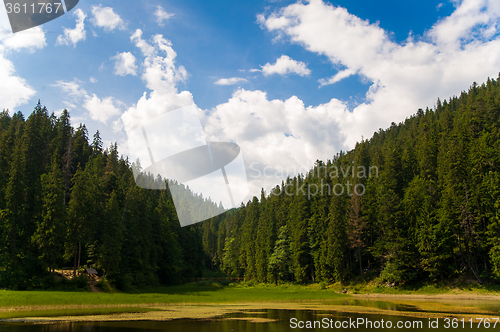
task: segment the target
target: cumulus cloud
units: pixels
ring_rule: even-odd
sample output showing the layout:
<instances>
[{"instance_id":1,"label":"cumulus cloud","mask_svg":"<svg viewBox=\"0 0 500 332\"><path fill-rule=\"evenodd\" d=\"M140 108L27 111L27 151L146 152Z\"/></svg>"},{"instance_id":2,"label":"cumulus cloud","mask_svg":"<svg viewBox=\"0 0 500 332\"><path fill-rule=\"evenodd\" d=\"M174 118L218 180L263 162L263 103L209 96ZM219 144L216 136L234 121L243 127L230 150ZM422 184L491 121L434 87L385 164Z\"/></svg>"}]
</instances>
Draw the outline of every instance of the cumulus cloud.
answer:
<instances>
[{"instance_id":1,"label":"cumulus cloud","mask_svg":"<svg viewBox=\"0 0 500 332\"><path fill-rule=\"evenodd\" d=\"M82 86L82 82L76 79L72 81L66 81L60 80L50 86L63 90L62 91L67 95L63 102L67 107L69 109L73 109L81 105L85 108L92 119L100 122L105 123L113 116L120 114L120 109L123 105L122 102L112 97L99 98L96 94L87 92Z\"/></svg>"},{"instance_id":2,"label":"cumulus cloud","mask_svg":"<svg viewBox=\"0 0 500 332\"><path fill-rule=\"evenodd\" d=\"M92 119L99 121L105 124L109 118L120 113L120 110L118 106L119 102L112 97L109 97L101 99L95 94L92 94L92 96L87 96L83 106L89 113Z\"/></svg>"},{"instance_id":3,"label":"cumulus cloud","mask_svg":"<svg viewBox=\"0 0 500 332\"><path fill-rule=\"evenodd\" d=\"M156 22L157 22L159 26L164 26L164 25L163 21L167 20L173 16L174 14L169 13L165 11L162 7L158 5L157 8L157 9L154 14L154 15L156 18Z\"/></svg>"},{"instance_id":4,"label":"cumulus cloud","mask_svg":"<svg viewBox=\"0 0 500 332\"><path fill-rule=\"evenodd\" d=\"M33 52L46 46L45 33L41 27L37 27L13 34L11 29L6 11L0 11L0 109L8 109L12 111L17 107L26 103L33 97L36 92L28 83L25 79L21 77L17 74L13 62L9 60L9 56L14 52L19 52L25 50L29 52Z\"/></svg>"},{"instance_id":5,"label":"cumulus cloud","mask_svg":"<svg viewBox=\"0 0 500 332\"><path fill-rule=\"evenodd\" d=\"M19 106L28 102L30 98L37 92L26 82L26 80L16 75L16 72L13 63L9 60L5 58L3 54L0 54L0 104L2 109L8 109L12 110Z\"/></svg>"},{"instance_id":6,"label":"cumulus cloud","mask_svg":"<svg viewBox=\"0 0 500 332\"><path fill-rule=\"evenodd\" d=\"M56 45L68 45L73 44L74 48L79 41L85 40L86 36L84 21L87 16L81 9L78 9L72 14L77 17L76 21L76 25L74 29L64 28L64 34L58 36L56 41Z\"/></svg>"},{"instance_id":7,"label":"cumulus cloud","mask_svg":"<svg viewBox=\"0 0 500 332\"><path fill-rule=\"evenodd\" d=\"M137 68L135 56L129 52L124 52L118 54L110 59L115 59L115 66L114 71L115 75L123 76L130 75L135 76Z\"/></svg>"},{"instance_id":8,"label":"cumulus cloud","mask_svg":"<svg viewBox=\"0 0 500 332\"><path fill-rule=\"evenodd\" d=\"M498 31L498 27L500 15L500 4L494 0L463 0L453 13L439 22L429 31L429 35L437 45L449 51L457 50L465 44L467 44L476 39L480 40L484 37L488 38Z\"/></svg>"},{"instance_id":9,"label":"cumulus cloud","mask_svg":"<svg viewBox=\"0 0 500 332\"><path fill-rule=\"evenodd\" d=\"M122 119L118 119L114 121L112 125L112 129L114 133L118 133L123 130L123 124L121 120Z\"/></svg>"},{"instance_id":10,"label":"cumulus cloud","mask_svg":"<svg viewBox=\"0 0 500 332\"><path fill-rule=\"evenodd\" d=\"M239 83L248 82L247 79L238 77L234 77L230 78L222 78L213 83L219 85L234 85Z\"/></svg>"},{"instance_id":11,"label":"cumulus cloud","mask_svg":"<svg viewBox=\"0 0 500 332\"><path fill-rule=\"evenodd\" d=\"M239 145L247 163L247 170L249 178L252 182L252 194L257 195L261 187L268 188L277 184L282 178L277 178L271 175L281 171L283 177L294 175L298 172L307 172L317 158L322 159L332 158L334 154L344 147L345 135L336 129L340 126L339 117L346 111L346 104L336 99L332 99L329 103L307 108L300 99L294 96L286 100L269 100L266 93L258 90L254 91L238 89L226 103L218 105L202 119L208 140L217 141L234 141ZM263 176L265 169L268 176Z\"/></svg>"},{"instance_id":12,"label":"cumulus cloud","mask_svg":"<svg viewBox=\"0 0 500 332\"><path fill-rule=\"evenodd\" d=\"M291 74L297 74L301 76L309 76L311 71L307 67L307 66L304 62L298 61L292 59L286 55L283 55L273 64L268 63L262 66L262 73L266 76L274 74L284 75Z\"/></svg>"},{"instance_id":13,"label":"cumulus cloud","mask_svg":"<svg viewBox=\"0 0 500 332\"><path fill-rule=\"evenodd\" d=\"M11 33L5 32L0 38L0 39L5 47L10 50L19 50L26 49L32 53L37 49L42 49L47 45L46 43L45 34L41 27L36 27L26 30L16 33Z\"/></svg>"},{"instance_id":14,"label":"cumulus cloud","mask_svg":"<svg viewBox=\"0 0 500 332\"><path fill-rule=\"evenodd\" d=\"M125 24L120 16L114 12L113 8L109 7L103 7L100 4L96 6L92 6L93 21L92 21L95 26L100 27L107 31L111 31L117 28L121 30L125 30Z\"/></svg>"},{"instance_id":15,"label":"cumulus cloud","mask_svg":"<svg viewBox=\"0 0 500 332\"><path fill-rule=\"evenodd\" d=\"M142 38L142 30L138 29L132 34L130 38L133 43L139 48L144 56L148 56L152 55L155 51L155 47L154 47L144 40Z\"/></svg>"},{"instance_id":16,"label":"cumulus cloud","mask_svg":"<svg viewBox=\"0 0 500 332\"><path fill-rule=\"evenodd\" d=\"M337 116L340 124L338 130L346 136L345 144L351 148L364 136L369 137L380 128L388 127L392 121L399 122L414 113L419 108L433 105L438 97L446 97L458 94L474 81L481 82L488 77L496 77L500 66L500 42L499 33L500 2L492 0L464 0L456 5L456 10L448 17L436 23L423 37L415 41L412 36L402 43L396 43L389 38L388 33L376 24L372 24L351 14L344 8L331 5L319 0L312 0L307 3L301 2L287 6L266 16L258 15L258 21L262 27L314 53L328 57L334 67L342 66L347 68L329 79L320 80L320 84L332 84L354 73L358 74L372 84L366 95L366 102Z\"/></svg>"},{"instance_id":17,"label":"cumulus cloud","mask_svg":"<svg viewBox=\"0 0 500 332\"><path fill-rule=\"evenodd\" d=\"M131 35L131 40L144 56L144 60L142 64L143 71L141 77L149 91L145 91L139 101L122 114L121 118L125 131L129 132L145 121L156 116L175 109L194 104L193 98L191 93L187 91L178 92L177 84L186 80L188 75L186 69L182 66L176 66L175 60L177 55L172 47L172 43L159 34L155 35L148 42L142 38L142 32L139 28Z\"/></svg>"},{"instance_id":18,"label":"cumulus cloud","mask_svg":"<svg viewBox=\"0 0 500 332\"><path fill-rule=\"evenodd\" d=\"M312 0L306 3L300 2L257 18L262 27L316 54L327 57L335 68L344 68L333 76L319 81L321 85L334 84L351 75L358 75L371 84L365 102L350 110L344 102L334 98L325 104L309 106L295 96L282 100L270 100L265 91L238 89L227 102L200 113L207 141L234 141L241 147L246 163L248 176L252 183L252 194L258 195L261 187L268 189L287 176L308 171L314 160L332 158L339 150L352 148L362 136L369 137L380 128L402 120L415 112L420 107L432 106L438 96L445 97L460 93L474 81L482 82L488 76L497 76L500 65L500 43L498 35L499 2L485 0L457 2L454 14L438 22L423 36L417 40L409 38L401 44L392 41L387 32L378 26L353 15L343 8L330 5L318 0ZM175 64L176 54L170 42L161 35L156 35L148 40L143 39L141 30L137 30L130 39L144 56L141 77L148 89L134 106L129 108L113 126L117 131L122 127L128 132L146 120L169 111L193 104L193 97L189 91L179 92L178 85L187 79L186 69ZM273 64L262 66L262 73L310 75L310 71L305 63L294 60L284 55ZM467 18L476 23L455 33L451 39L445 36L446 27ZM477 5L483 9L476 11ZM489 18L483 17L485 12Z\"/></svg>"}]
</instances>

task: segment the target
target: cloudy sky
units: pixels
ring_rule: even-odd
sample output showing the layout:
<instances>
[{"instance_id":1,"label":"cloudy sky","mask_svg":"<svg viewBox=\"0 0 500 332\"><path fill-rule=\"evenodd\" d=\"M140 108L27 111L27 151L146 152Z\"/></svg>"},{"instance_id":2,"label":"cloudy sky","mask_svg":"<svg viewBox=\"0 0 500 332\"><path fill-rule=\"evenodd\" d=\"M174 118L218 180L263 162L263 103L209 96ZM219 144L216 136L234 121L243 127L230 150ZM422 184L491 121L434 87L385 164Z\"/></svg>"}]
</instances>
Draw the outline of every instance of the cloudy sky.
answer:
<instances>
[{"instance_id":1,"label":"cloudy sky","mask_svg":"<svg viewBox=\"0 0 500 332\"><path fill-rule=\"evenodd\" d=\"M338 151L351 149L362 137L369 138L378 129L403 120L416 112L418 108L433 107L438 97L442 99L459 94L474 82L482 83L489 77L497 78L500 68L500 4L499 0L404 1L396 0L280 1L158 1L82 0L71 12L39 27L12 34L5 9L0 7L0 107L30 115L38 99L57 115L64 107L70 111L73 126L85 123L91 135L98 129L107 144L117 141L122 153L127 153L127 134L141 122L168 111L196 104L206 139L213 141L232 141L240 146L246 165L252 195L282 180L257 174L266 169L269 176L284 168L290 171L305 170L317 159L331 159Z\"/></svg>"}]
</instances>

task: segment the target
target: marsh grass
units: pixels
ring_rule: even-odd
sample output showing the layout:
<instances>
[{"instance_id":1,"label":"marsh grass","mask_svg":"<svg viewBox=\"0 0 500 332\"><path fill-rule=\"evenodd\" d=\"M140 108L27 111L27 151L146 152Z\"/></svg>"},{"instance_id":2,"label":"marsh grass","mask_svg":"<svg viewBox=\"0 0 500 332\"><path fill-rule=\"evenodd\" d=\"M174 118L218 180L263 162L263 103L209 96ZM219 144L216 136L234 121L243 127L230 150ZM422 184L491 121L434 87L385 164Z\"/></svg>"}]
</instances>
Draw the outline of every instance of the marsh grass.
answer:
<instances>
[{"instance_id":1,"label":"marsh grass","mask_svg":"<svg viewBox=\"0 0 500 332\"><path fill-rule=\"evenodd\" d=\"M364 279L358 278L346 284L337 283L326 286L331 290L335 292L340 292L346 288L349 294L376 294L399 295L434 295L457 294L500 295L500 284L493 282L486 282L481 285L474 279L463 277L432 282L428 282L422 281L409 284L390 285L382 280L377 273L372 272L365 275Z\"/></svg>"},{"instance_id":2,"label":"marsh grass","mask_svg":"<svg viewBox=\"0 0 500 332\"><path fill-rule=\"evenodd\" d=\"M375 280L347 284L329 284L325 283L306 285L284 284L278 285L247 283L222 283L205 281L169 287L160 287L141 289L141 293L104 293L48 291L16 291L0 290L0 319L11 318L98 315L145 312L155 310L152 305L159 308L165 303L169 308L173 306L186 305L203 308L207 304L219 305L245 303L268 303L275 306L312 304L325 305L346 305L350 300L356 300L348 294L383 294L414 295L465 294L474 294L495 295L499 294L497 286L483 286L464 282L445 282L438 284L422 284L388 287ZM347 294L340 294L347 287Z\"/></svg>"},{"instance_id":3,"label":"marsh grass","mask_svg":"<svg viewBox=\"0 0 500 332\"><path fill-rule=\"evenodd\" d=\"M0 290L0 308L30 306L100 305L146 304L161 303L227 303L250 302L283 302L313 300L330 300L345 297L346 295L336 293L327 289L322 289L317 285L304 286L287 284L277 286L261 284L253 286L249 286L245 284L232 284L225 286L218 283L193 283L172 287L161 287L142 289L140 293L102 293L80 292L36 291L16 291Z\"/></svg>"},{"instance_id":4,"label":"marsh grass","mask_svg":"<svg viewBox=\"0 0 500 332\"><path fill-rule=\"evenodd\" d=\"M139 313L155 311L159 311L161 309L140 307L102 307L98 308L83 308L61 309L33 310L26 310L6 311L0 312L0 319L35 317L49 317L72 316L101 315L120 313Z\"/></svg>"}]
</instances>

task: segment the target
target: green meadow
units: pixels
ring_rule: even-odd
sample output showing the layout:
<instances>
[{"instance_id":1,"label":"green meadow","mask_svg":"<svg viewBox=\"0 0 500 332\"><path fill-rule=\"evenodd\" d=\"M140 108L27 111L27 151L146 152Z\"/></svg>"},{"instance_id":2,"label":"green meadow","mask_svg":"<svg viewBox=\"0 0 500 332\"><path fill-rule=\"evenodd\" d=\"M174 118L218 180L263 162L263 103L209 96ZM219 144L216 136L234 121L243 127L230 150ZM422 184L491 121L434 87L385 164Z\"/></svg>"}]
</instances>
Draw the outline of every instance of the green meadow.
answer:
<instances>
[{"instance_id":1,"label":"green meadow","mask_svg":"<svg viewBox=\"0 0 500 332\"><path fill-rule=\"evenodd\" d=\"M140 307L98 307L96 308L65 308L57 309L33 310L0 311L0 319L22 318L29 317L48 317L71 316L101 315L121 313L140 313L154 311L158 311L160 309Z\"/></svg>"},{"instance_id":2,"label":"green meadow","mask_svg":"<svg viewBox=\"0 0 500 332\"><path fill-rule=\"evenodd\" d=\"M337 299L348 296L326 289L322 289L317 285L304 286L298 285L265 285L249 286L235 285L223 286L217 283L204 284L187 284L178 286L144 289L139 293L103 293L81 292L39 291L20 291L0 290L0 309L4 307L82 305L88 306L99 305L153 304L158 303L223 303L285 301L324 300Z\"/></svg>"},{"instance_id":3,"label":"green meadow","mask_svg":"<svg viewBox=\"0 0 500 332\"><path fill-rule=\"evenodd\" d=\"M456 295L487 295L492 301L500 297L497 287L475 285L470 283L452 282L428 285L387 287L375 282L329 285L325 283L305 285L287 284L278 285L243 283L223 285L216 282L200 282L175 286L141 289L139 293L71 291L22 291L0 290L0 320L14 318L104 315L135 313L145 313L153 311L168 311L179 305L195 306L204 311L206 306L200 304L215 304L214 310L219 310L227 304L255 303L258 307L262 302L285 307L297 305L339 306L337 305L356 304L359 297L354 297L350 294L384 294L395 297L389 301L401 301L396 295L416 295L445 295L452 298ZM366 309L355 309L361 312Z\"/></svg>"},{"instance_id":4,"label":"green meadow","mask_svg":"<svg viewBox=\"0 0 500 332\"><path fill-rule=\"evenodd\" d=\"M226 303L253 302L276 302L317 301L332 300L346 298L353 294L431 295L450 294L500 295L500 290L498 286L483 286L472 283L455 283L449 282L438 284L424 284L409 286L388 287L373 283L360 283L327 285L323 283L306 285L284 284L280 285L264 284L236 284L222 285L216 282L199 282L175 286L140 289L140 293L69 291L22 291L0 290L0 310L10 307L63 306L104 306L165 303L166 304ZM341 294L345 288L348 294Z\"/></svg>"}]
</instances>

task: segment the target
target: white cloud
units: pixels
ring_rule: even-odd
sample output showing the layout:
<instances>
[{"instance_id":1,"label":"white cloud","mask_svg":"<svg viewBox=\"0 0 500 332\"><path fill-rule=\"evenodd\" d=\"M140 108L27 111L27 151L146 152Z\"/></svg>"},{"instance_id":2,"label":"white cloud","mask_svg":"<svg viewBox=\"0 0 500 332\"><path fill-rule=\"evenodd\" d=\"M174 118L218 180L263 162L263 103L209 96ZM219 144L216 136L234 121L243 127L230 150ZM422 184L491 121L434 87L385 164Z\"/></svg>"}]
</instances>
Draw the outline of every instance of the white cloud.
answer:
<instances>
[{"instance_id":1,"label":"white cloud","mask_svg":"<svg viewBox=\"0 0 500 332\"><path fill-rule=\"evenodd\" d=\"M318 82L320 83L320 87L327 85L333 84L338 82L343 79L355 74L355 71L354 71L350 69L346 69L346 70L339 71L338 73L328 79L320 79Z\"/></svg>"},{"instance_id":2,"label":"white cloud","mask_svg":"<svg viewBox=\"0 0 500 332\"><path fill-rule=\"evenodd\" d=\"M154 35L149 42L142 39L142 32L139 28L131 35L131 40L141 51L145 58L142 65L143 71L141 77L150 91L149 94L145 91L137 103L122 114L121 119L123 123L125 131L129 132L143 122L153 117L175 109L194 104L193 98L191 93L187 91L178 92L177 88L177 84L186 80L188 75L186 69L182 66L177 67L175 61L177 54L173 49L170 41L165 39L161 34Z\"/></svg>"},{"instance_id":3,"label":"white cloud","mask_svg":"<svg viewBox=\"0 0 500 332\"><path fill-rule=\"evenodd\" d=\"M432 106L437 98L451 96L466 88L474 81L481 82L488 76L496 76L500 67L500 43L498 37L491 39L498 26L495 14L500 7L495 1L483 1L490 16L486 24L478 23L481 29L474 26L467 31L475 31L472 40L466 38L466 31L455 35L459 46L452 40L439 40L441 24L448 24L446 19L438 23L422 38L416 41L409 39L400 44L392 41L384 30L349 13L345 9L326 4L319 0L312 0L306 4L299 2L267 16L258 16L261 26L319 55L327 57L335 68L345 68L330 78L320 80L321 84L333 84L351 75L358 74L371 84L364 103L350 110L344 102L334 98L325 104L309 106L295 96L282 100L270 100L265 92L238 89L227 102L201 113L207 141L235 141L240 147L246 162L249 180L253 180L251 193L257 195L262 187L269 189L288 175L307 171L316 159L331 159L339 150L352 148L362 136L369 137L380 128L402 120L415 112L420 107ZM193 97L189 91L178 92L178 84L186 80L188 72L175 64L176 54L170 42L158 34L147 41L142 39L142 31L138 30L131 36L131 41L139 48L144 56L142 78L148 89L136 104L128 109L120 118L127 133L142 122L155 116L193 103ZM310 72L305 64L283 56L274 64L264 65L268 73L301 73L307 76ZM465 0L457 6L456 13L463 5L471 5ZM113 126L118 130L122 124L118 122ZM470 17L474 20L474 12L469 12Z\"/></svg>"},{"instance_id":4,"label":"white cloud","mask_svg":"<svg viewBox=\"0 0 500 332\"><path fill-rule=\"evenodd\" d=\"M26 82L26 80L16 75L15 69L13 64L10 60L6 59L2 53L0 53L0 108L13 110L20 105L27 103L34 95L36 91Z\"/></svg>"},{"instance_id":5,"label":"white cloud","mask_svg":"<svg viewBox=\"0 0 500 332\"><path fill-rule=\"evenodd\" d=\"M45 34L41 27L37 27L13 34L11 29L8 17L6 11L0 9L0 109L8 109L13 112L19 106L27 103L35 95L36 91L30 86L26 80L17 74L14 64L8 57L12 54L12 50L17 52L25 50L29 52L33 52L46 46Z\"/></svg>"},{"instance_id":6,"label":"white cloud","mask_svg":"<svg viewBox=\"0 0 500 332\"><path fill-rule=\"evenodd\" d=\"M311 71L307 67L307 66L304 62L298 61L292 59L286 55L282 55L273 65L268 63L262 66L262 71L265 76L276 74L282 75L293 74L297 74L301 76L309 76Z\"/></svg>"},{"instance_id":7,"label":"white cloud","mask_svg":"<svg viewBox=\"0 0 500 332\"><path fill-rule=\"evenodd\" d=\"M133 43L135 43L136 47L138 47L145 56L149 56L153 54L155 52L155 48L148 43L142 39L142 31L138 28L132 35L130 38Z\"/></svg>"},{"instance_id":8,"label":"white cloud","mask_svg":"<svg viewBox=\"0 0 500 332\"><path fill-rule=\"evenodd\" d=\"M63 100L62 103L63 104L65 105L65 109L70 110L76 109L77 107L77 105L73 103L68 100Z\"/></svg>"},{"instance_id":9,"label":"white cloud","mask_svg":"<svg viewBox=\"0 0 500 332\"><path fill-rule=\"evenodd\" d=\"M65 94L75 99L78 99L83 98L88 95L87 91L82 88L81 86L82 82L76 79L72 81L67 81L59 80L55 83L50 86L61 89Z\"/></svg>"},{"instance_id":10,"label":"white cloud","mask_svg":"<svg viewBox=\"0 0 500 332\"><path fill-rule=\"evenodd\" d=\"M103 7L100 4L92 7L93 20L92 21L95 26L100 27L107 31L111 31L117 28L121 30L125 30L125 24L119 15L114 12L113 8L109 7Z\"/></svg>"},{"instance_id":11,"label":"white cloud","mask_svg":"<svg viewBox=\"0 0 500 332\"><path fill-rule=\"evenodd\" d=\"M83 106L89 113L92 119L99 121L105 124L109 118L120 113L120 108L116 105L121 104L112 97L109 97L101 99L95 94L92 94L92 96L87 96L85 102Z\"/></svg>"},{"instance_id":12,"label":"white cloud","mask_svg":"<svg viewBox=\"0 0 500 332\"><path fill-rule=\"evenodd\" d=\"M338 130L340 124L339 117L346 111L346 105L338 100L332 99L329 103L307 108L300 99L294 96L286 100L269 100L265 92L257 90L253 91L238 89L228 101L215 107L203 120L204 126L208 140L217 141L234 141L240 146L247 165L247 172L253 186L252 194L257 195L261 187L269 188L279 183L282 177L269 176L280 170L284 169L283 177L286 178L286 168L292 176L299 172L307 172L309 168L316 159L323 159L332 158L336 152L344 148L345 135ZM263 173L266 168L269 177L263 176L256 176L258 172Z\"/></svg>"},{"instance_id":13,"label":"white cloud","mask_svg":"<svg viewBox=\"0 0 500 332\"><path fill-rule=\"evenodd\" d=\"M465 0L456 4L456 9L450 16L435 24L421 40L414 41L412 36L401 44L391 41L386 32L376 24L372 24L349 13L346 9L326 4L319 0L312 0L306 4L300 2L286 7L267 16L259 15L258 20L262 27L269 30L310 51L329 58L334 67L342 66L347 68L328 80L321 81L321 83L334 83L352 73L357 73L372 84L366 95L366 102L351 110L338 114L339 128L346 138L345 144L351 149L362 136L369 137L380 128L387 128L391 122L398 122L415 113L418 108L432 107L438 97L445 98L458 94L474 81L481 82L488 77L497 77L500 66L500 40L498 36L500 11L500 2L493 0Z\"/></svg>"},{"instance_id":14,"label":"white cloud","mask_svg":"<svg viewBox=\"0 0 500 332\"><path fill-rule=\"evenodd\" d=\"M90 77L89 81L92 83L97 83L98 81L96 78L92 77Z\"/></svg>"},{"instance_id":15,"label":"white cloud","mask_svg":"<svg viewBox=\"0 0 500 332\"><path fill-rule=\"evenodd\" d=\"M165 11L162 7L158 5L157 8L157 9L154 14L156 18L156 22L157 22L159 26L164 26L163 21L167 20L173 16L174 14L169 13Z\"/></svg>"},{"instance_id":16,"label":"white cloud","mask_svg":"<svg viewBox=\"0 0 500 332\"><path fill-rule=\"evenodd\" d=\"M64 35L59 35L57 38L56 45L68 45L73 44L74 48L79 41L85 40L86 36L84 21L87 16L81 9L78 9L72 14L77 17L76 21L76 25L74 29L64 28Z\"/></svg>"},{"instance_id":17,"label":"white cloud","mask_svg":"<svg viewBox=\"0 0 500 332\"><path fill-rule=\"evenodd\" d=\"M6 48L12 50L16 50L27 49L28 51L33 52L37 49L42 49L47 45L46 43L45 34L41 27L36 27L26 30L16 33L9 33L5 31L0 38ZM2 40L6 36L6 38Z\"/></svg>"},{"instance_id":18,"label":"white cloud","mask_svg":"<svg viewBox=\"0 0 500 332\"><path fill-rule=\"evenodd\" d=\"M476 32L473 29L482 25L498 31L498 21L500 17L500 6L496 0L463 0L457 8L452 14L436 24L433 27L429 32L429 36L433 38L434 42L442 48L447 48L450 50L457 50L465 43L469 42L478 37L477 35L485 30Z\"/></svg>"},{"instance_id":19,"label":"white cloud","mask_svg":"<svg viewBox=\"0 0 500 332\"><path fill-rule=\"evenodd\" d=\"M165 92L177 92L175 85L179 82L184 82L187 78L187 72L183 66L176 67L175 64L176 52L173 50L171 42L168 40L164 39L162 35L156 35L151 38L155 48L154 52L147 56L143 63L144 71L142 78L146 83L148 88L154 91ZM162 53L166 56L161 55Z\"/></svg>"},{"instance_id":20,"label":"white cloud","mask_svg":"<svg viewBox=\"0 0 500 332\"><path fill-rule=\"evenodd\" d=\"M129 52L124 52L118 54L110 59L115 59L115 67L114 71L115 75L123 76L130 75L135 76L137 68L135 56Z\"/></svg>"},{"instance_id":21,"label":"white cloud","mask_svg":"<svg viewBox=\"0 0 500 332\"><path fill-rule=\"evenodd\" d=\"M82 82L76 79L72 81L58 81L50 86L61 89L67 95L63 102L69 110L74 109L81 105L89 112L90 117L94 120L105 123L112 117L120 113L120 109L123 105L122 102L112 97L99 98L96 94L89 94L85 89L81 87Z\"/></svg>"},{"instance_id":22,"label":"white cloud","mask_svg":"<svg viewBox=\"0 0 500 332\"><path fill-rule=\"evenodd\" d=\"M118 133L122 131L123 129L123 124L121 120L122 119L118 119L114 121L112 125L112 129L114 133Z\"/></svg>"},{"instance_id":23,"label":"white cloud","mask_svg":"<svg viewBox=\"0 0 500 332\"><path fill-rule=\"evenodd\" d=\"M0 10L0 52L8 51L10 50L19 51L24 49L33 52L37 49L43 49L46 45L45 33L40 26L36 27L16 33L12 33L9 20L6 11Z\"/></svg>"},{"instance_id":24,"label":"white cloud","mask_svg":"<svg viewBox=\"0 0 500 332\"><path fill-rule=\"evenodd\" d=\"M72 115L71 116L71 126L75 129L77 129L81 123L82 124L83 124L87 122L88 118L85 116L75 116L74 114Z\"/></svg>"},{"instance_id":25,"label":"white cloud","mask_svg":"<svg viewBox=\"0 0 500 332\"><path fill-rule=\"evenodd\" d=\"M239 83L248 82L247 79L238 77L234 77L230 78L222 78L213 83L219 85L234 85Z\"/></svg>"}]
</instances>

